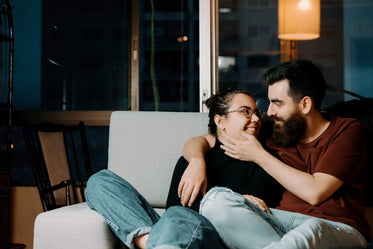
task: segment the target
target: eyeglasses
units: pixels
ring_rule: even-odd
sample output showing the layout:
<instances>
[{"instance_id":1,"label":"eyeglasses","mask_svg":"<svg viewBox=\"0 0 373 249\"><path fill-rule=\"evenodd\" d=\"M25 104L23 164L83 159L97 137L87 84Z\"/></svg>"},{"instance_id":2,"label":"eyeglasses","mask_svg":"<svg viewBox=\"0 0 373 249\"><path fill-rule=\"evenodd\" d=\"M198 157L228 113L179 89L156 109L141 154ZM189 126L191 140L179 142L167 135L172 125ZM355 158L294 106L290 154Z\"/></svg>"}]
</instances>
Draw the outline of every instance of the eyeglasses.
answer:
<instances>
[{"instance_id":1,"label":"eyeglasses","mask_svg":"<svg viewBox=\"0 0 373 249\"><path fill-rule=\"evenodd\" d=\"M253 111L250 107L244 106L241 107L235 110L229 111L226 113L238 112L244 115L247 119L251 119L253 112L260 120L262 116L262 113L260 109L258 109L258 108Z\"/></svg>"}]
</instances>

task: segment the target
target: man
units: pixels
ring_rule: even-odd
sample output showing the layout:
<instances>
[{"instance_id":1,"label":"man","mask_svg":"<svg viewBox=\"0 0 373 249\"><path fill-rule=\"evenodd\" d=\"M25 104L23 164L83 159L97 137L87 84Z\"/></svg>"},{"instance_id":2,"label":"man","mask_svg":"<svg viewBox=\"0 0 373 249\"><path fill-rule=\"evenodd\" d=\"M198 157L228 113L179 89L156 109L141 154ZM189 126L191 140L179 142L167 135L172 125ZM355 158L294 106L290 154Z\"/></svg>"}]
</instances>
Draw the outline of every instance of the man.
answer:
<instances>
[{"instance_id":1,"label":"man","mask_svg":"<svg viewBox=\"0 0 373 249\"><path fill-rule=\"evenodd\" d=\"M276 153L280 160L265 150L255 137L242 131L243 141L230 138L222 147L229 156L242 160L255 162L280 183L285 189L280 205L275 209L270 209L262 202L253 203L227 189L212 190L205 196L199 211L210 220L228 247L235 248L366 248L369 227L364 216L362 191L366 156L366 143L361 125L357 120L322 114L320 110L325 93L325 80L315 65L308 61L298 60L284 63L268 71L264 78L268 86L268 96L270 103L267 113L273 123L272 131L265 144ZM183 152L190 164L180 183L179 191L183 205L191 205L199 192L204 194L205 188L203 154L211 144L211 139L206 135L188 140Z\"/></svg>"}]
</instances>

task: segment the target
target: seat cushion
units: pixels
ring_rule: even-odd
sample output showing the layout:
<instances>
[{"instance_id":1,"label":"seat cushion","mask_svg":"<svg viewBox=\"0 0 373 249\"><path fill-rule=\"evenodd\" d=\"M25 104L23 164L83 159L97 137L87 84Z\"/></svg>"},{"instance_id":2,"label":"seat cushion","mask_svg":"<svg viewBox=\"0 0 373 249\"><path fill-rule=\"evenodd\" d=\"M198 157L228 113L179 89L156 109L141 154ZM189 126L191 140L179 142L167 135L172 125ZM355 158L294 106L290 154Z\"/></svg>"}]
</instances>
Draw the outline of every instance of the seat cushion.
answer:
<instances>
[{"instance_id":1,"label":"seat cushion","mask_svg":"<svg viewBox=\"0 0 373 249\"><path fill-rule=\"evenodd\" d=\"M57 249L74 249L78 248L103 249L108 249L117 248L116 246L119 242L108 227L103 217L96 212L90 209L86 203L82 203L64 207L47 212L41 213L38 215L35 221L34 240L34 249L48 249L52 248Z\"/></svg>"}]
</instances>

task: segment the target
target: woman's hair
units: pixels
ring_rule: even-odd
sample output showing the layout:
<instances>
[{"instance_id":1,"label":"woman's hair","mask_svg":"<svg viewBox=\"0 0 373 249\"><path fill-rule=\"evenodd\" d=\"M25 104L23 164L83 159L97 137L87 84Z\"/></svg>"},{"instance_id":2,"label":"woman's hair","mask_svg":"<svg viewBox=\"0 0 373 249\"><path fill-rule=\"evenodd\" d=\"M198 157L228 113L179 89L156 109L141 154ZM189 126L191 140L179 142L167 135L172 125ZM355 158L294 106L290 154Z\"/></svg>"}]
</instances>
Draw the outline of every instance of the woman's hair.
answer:
<instances>
[{"instance_id":1,"label":"woman's hair","mask_svg":"<svg viewBox=\"0 0 373 249\"><path fill-rule=\"evenodd\" d=\"M215 95L213 95L208 99L207 99L205 104L209 109L209 121L208 128L209 126L208 132L211 134L216 135L217 131L217 127L214 121L215 114L216 115L220 115L222 116L227 114L227 112L231 105L232 98L238 94L245 94L253 98L251 94L248 92L244 90L230 89L227 90L222 90L218 91Z\"/></svg>"},{"instance_id":2,"label":"woman's hair","mask_svg":"<svg viewBox=\"0 0 373 249\"><path fill-rule=\"evenodd\" d=\"M294 60L287 62L283 63L275 67L270 69L264 76L265 81L269 85L275 84L277 82L286 79L289 81L289 94L293 99L294 101L299 102L303 97L308 96L314 101L315 108L320 110L323 99L325 95L326 87L326 83L324 78L322 74L318 68L311 61L303 60Z\"/></svg>"}]
</instances>

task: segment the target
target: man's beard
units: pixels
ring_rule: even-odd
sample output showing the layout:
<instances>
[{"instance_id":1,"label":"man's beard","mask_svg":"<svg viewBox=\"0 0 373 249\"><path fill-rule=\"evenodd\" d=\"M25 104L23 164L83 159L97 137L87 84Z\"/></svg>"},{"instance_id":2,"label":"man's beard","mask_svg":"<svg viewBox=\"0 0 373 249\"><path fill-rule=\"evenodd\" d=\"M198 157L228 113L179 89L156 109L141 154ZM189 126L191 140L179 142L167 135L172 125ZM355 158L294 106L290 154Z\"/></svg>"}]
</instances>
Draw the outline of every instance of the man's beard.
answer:
<instances>
[{"instance_id":1,"label":"man's beard","mask_svg":"<svg viewBox=\"0 0 373 249\"><path fill-rule=\"evenodd\" d=\"M272 139L273 143L277 146L288 147L295 146L300 140L304 134L306 127L306 122L304 118L300 113L296 111L286 120L276 117L272 116L272 121L282 121L282 125L273 123L273 130Z\"/></svg>"}]
</instances>

